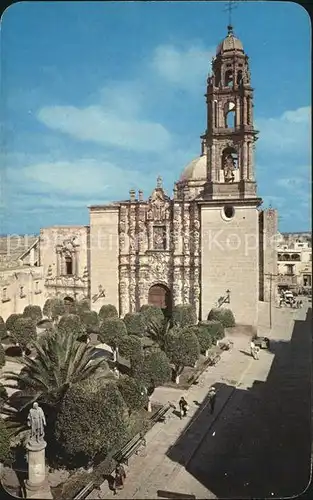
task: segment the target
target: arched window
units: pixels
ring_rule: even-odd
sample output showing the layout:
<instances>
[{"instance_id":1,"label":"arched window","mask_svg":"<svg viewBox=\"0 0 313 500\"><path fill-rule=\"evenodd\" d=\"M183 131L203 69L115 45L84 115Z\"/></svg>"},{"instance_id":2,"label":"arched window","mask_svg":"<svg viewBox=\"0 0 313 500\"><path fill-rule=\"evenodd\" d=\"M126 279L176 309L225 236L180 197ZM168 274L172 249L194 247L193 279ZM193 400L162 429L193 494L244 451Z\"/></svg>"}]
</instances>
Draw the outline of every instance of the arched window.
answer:
<instances>
[{"instance_id":1,"label":"arched window","mask_svg":"<svg viewBox=\"0 0 313 500\"><path fill-rule=\"evenodd\" d=\"M233 87L233 74L232 70L227 70L225 73L225 87Z\"/></svg>"},{"instance_id":2,"label":"arched window","mask_svg":"<svg viewBox=\"0 0 313 500\"><path fill-rule=\"evenodd\" d=\"M225 104L224 109L224 115L225 125L224 123L225 128L235 128L236 126L236 107L235 102L231 101L229 101Z\"/></svg>"},{"instance_id":3,"label":"arched window","mask_svg":"<svg viewBox=\"0 0 313 500\"><path fill-rule=\"evenodd\" d=\"M68 275L73 275L73 261L72 257L68 254L65 257L65 274Z\"/></svg>"},{"instance_id":4,"label":"arched window","mask_svg":"<svg viewBox=\"0 0 313 500\"><path fill-rule=\"evenodd\" d=\"M236 150L232 147L228 147L223 150L222 155L222 163L221 167L224 172L224 179L227 183L236 181L235 180L235 170L237 170L238 166L238 154Z\"/></svg>"},{"instance_id":5,"label":"arched window","mask_svg":"<svg viewBox=\"0 0 313 500\"><path fill-rule=\"evenodd\" d=\"M239 70L237 74L237 85L240 85L242 83L243 79L243 75L242 70Z\"/></svg>"}]
</instances>

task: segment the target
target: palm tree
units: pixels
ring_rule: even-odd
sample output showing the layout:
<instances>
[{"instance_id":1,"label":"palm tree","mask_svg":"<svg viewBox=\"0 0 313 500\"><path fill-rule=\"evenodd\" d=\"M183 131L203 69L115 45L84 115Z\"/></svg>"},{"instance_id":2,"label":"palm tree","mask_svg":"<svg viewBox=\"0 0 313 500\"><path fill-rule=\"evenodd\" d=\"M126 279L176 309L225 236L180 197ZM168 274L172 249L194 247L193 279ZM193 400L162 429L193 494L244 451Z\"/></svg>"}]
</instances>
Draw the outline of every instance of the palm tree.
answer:
<instances>
[{"instance_id":1,"label":"palm tree","mask_svg":"<svg viewBox=\"0 0 313 500\"><path fill-rule=\"evenodd\" d=\"M25 401L20 407L20 411L36 400L50 407L58 407L60 404L66 392L71 385L81 382L91 377L100 378L108 378L110 373L109 368L104 358L94 358L95 349L83 343L78 342L73 335L64 334L60 331L56 331L38 342L34 341L32 344L35 350L35 358L27 356L20 360L23 367L20 373L10 371L5 373L5 386L9 388L21 388L21 394Z\"/></svg>"}]
</instances>

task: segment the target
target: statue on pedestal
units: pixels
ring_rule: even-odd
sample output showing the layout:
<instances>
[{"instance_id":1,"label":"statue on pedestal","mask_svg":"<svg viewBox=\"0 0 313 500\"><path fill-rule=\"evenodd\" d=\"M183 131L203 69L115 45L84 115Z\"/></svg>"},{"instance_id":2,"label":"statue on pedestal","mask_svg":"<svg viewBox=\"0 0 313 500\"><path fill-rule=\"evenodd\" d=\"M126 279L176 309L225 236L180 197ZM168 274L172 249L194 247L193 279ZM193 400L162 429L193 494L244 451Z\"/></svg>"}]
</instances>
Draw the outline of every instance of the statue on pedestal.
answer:
<instances>
[{"instance_id":1,"label":"statue on pedestal","mask_svg":"<svg viewBox=\"0 0 313 500\"><path fill-rule=\"evenodd\" d=\"M44 428L46 425L46 421L44 413L42 409L37 402L34 402L32 407L29 412L27 420L28 425L31 429L30 432L30 441L39 443L43 441L44 435Z\"/></svg>"}]
</instances>

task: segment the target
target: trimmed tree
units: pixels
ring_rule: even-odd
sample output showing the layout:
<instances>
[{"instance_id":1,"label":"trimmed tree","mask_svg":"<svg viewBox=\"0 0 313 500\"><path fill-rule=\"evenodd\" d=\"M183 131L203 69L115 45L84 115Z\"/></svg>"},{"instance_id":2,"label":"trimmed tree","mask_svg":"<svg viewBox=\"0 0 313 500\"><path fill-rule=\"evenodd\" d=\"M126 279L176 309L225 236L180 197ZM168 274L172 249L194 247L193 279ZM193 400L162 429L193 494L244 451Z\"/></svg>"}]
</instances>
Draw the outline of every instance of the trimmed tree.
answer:
<instances>
[{"instance_id":1,"label":"trimmed tree","mask_svg":"<svg viewBox=\"0 0 313 500\"><path fill-rule=\"evenodd\" d=\"M169 381L171 377L171 368L169 359L162 350L145 353L140 356L137 355L131 358L131 371L133 376L137 381L142 383L146 387L148 398L148 411L151 411L151 397L155 388Z\"/></svg>"},{"instance_id":2,"label":"trimmed tree","mask_svg":"<svg viewBox=\"0 0 313 500\"><path fill-rule=\"evenodd\" d=\"M90 301L87 299L83 299L77 302L77 306L79 314L83 312L84 311L90 311Z\"/></svg>"},{"instance_id":3,"label":"trimmed tree","mask_svg":"<svg viewBox=\"0 0 313 500\"><path fill-rule=\"evenodd\" d=\"M165 340L165 351L168 357L174 366L175 378L176 383L178 384L180 375L186 366L194 366L198 360L200 355L200 346L196 336L190 327L185 328L173 327L167 334Z\"/></svg>"},{"instance_id":4,"label":"trimmed tree","mask_svg":"<svg viewBox=\"0 0 313 500\"><path fill-rule=\"evenodd\" d=\"M206 321L201 323L198 325L206 329L208 333L212 340L212 343L215 344L219 340L223 339L225 335L225 332L224 327L220 321L214 320L208 320Z\"/></svg>"},{"instance_id":5,"label":"trimmed tree","mask_svg":"<svg viewBox=\"0 0 313 500\"><path fill-rule=\"evenodd\" d=\"M135 379L126 375L122 375L117 382L117 386L128 408L129 416L133 411L137 411L145 407L148 403L148 398L147 393L142 383Z\"/></svg>"},{"instance_id":6,"label":"trimmed tree","mask_svg":"<svg viewBox=\"0 0 313 500\"><path fill-rule=\"evenodd\" d=\"M200 351L204 353L207 358L208 354L208 350L213 346L213 339L208 329L205 325L200 324L189 328L191 332L192 331L196 336L198 340L200 347Z\"/></svg>"},{"instance_id":7,"label":"trimmed tree","mask_svg":"<svg viewBox=\"0 0 313 500\"><path fill-rule=\"evenodd\" d=\"M1 316L0 317L0 343L7 335L7 329L6 324Z\"/></svg>"},{"instance_id":8,"label":"trimmed tree","mask_svg":"<svg viewBox=\"0 0 313 500\"><path fill-rule=\"evenodd\" d=\"M6 424L4 420L0 416L0 463L6 464L4 463L9 462L12 457L12 455L10 449L10 434L6 426Z\"/></svg>"},{"instance_id":9,"label":"trimmed tree","mask_svg":"<svg viewBox=\"0 0 313 500\"><path fill-rule=\"evenodd\" d=\"M3 347L1 343L0 344L0 370L5 364L5 352Z\"/></svg>"},{"instance_id":10,"label":"trimmed tree","mask_svg":"<svg viewBox=\"0 0 313 500\"><path fill-rule=\"evenodd\" d=\"M119 338L118 342L118 346L120 355L127 359L131 359L132 358L142 354L142 344L140 340L137 336L133 335L123 335Z\"/></svg>"},{"instance_id":11,"label":"trimmed tree","mask_svg":"<svg viewBox=\"0 0 313 500\"><path fill-rule=\"evenodd\" d=\"M47 299L45 303L43 309L43 315L54 321L56 320L65 313L65 305L63 300L59 298L55 297Z\"/></svg>"},{"instance_id":12,"label":"trimmed tree","mask_svg":"<svg viewBox=\"0 0 313 500\"><path fill-rule=\"evenodd\" d=\"M157 342L162 350L164 346L164 339L170 325L168 318L165 318L161 308L156 306L148 305L143 305L140 310L140 314L141 314L144 320L145 325L146 335L152 339Z\"/></svg>"},{"instance_id":13,"label":"trimmed tree","mask_svg":"<svg viewBox=\"0 0 313 500\"><path fill-rule=\"evenodd\" d=\"M89 465L98 453L105 455L111 450L121 446L127 436L128 412L126 404L115 382L111 382L104 384L90 380L82 384L74 384L68 391L63 401L56 423L56 439L61 443L65 453L71 457L72 463L78 466Z\"/></svg>"},{"instance_id":14,"label":"trimmed tree","mask_svg":"<svg viewBox=\"0 0 313 500\"><path fill-rule=\"evenodd\" d=\"M10 315L6 321L6 325L7 331L12 332L14 325L17 319L21 318L24 316L21 314L16 314L14 313Z\"/></svg>"},{"instance_id":15,"label":"trimmed tree","mask_svg":"<svg viewBox=\"0 0 313 500\"><path fill-rule=\"evenodd\" d=\"M139 337L143 337L145 334L146 328L144 319L142 314L140 313L127 313L123 319L124 323L125 323L128 335L134 335Z\"/></svg>"},{"instance_id":16,"label":"trimmed tree","mask_svg":"<svg viewBox=\"0 0 313 500\"><path fill-rule=\"evenodd\" d=\"M208 316L208 320L213 320L220 321L224 327L225 328L233 327L236 325L234 316L233 312L229 309L221 307L222 308L215 308L211 310Z\"/></svg>"},{"instance_id":17,"label":"trimmed tree","mask_svg":"<svg viewBox=\"0 0 313 500\"><path fill-rule=\"evenodd\" d=\"M180 304L182 305L177 305L173 308L172 315L172 322L173 326L178 326L182 328L189 326L196 325L197 323L197 317L195 307L190 304L184 304L186 305Z\"/></svg>"},{"instance_id":18,"label":"trimmed tree","mask_svg":"<svg viewBox=\"0 0 313 500\"><path fill-rule=\"evenodd\" d=\"M31 318L36 324L42 319L42 312L40 306L36 305L29 305L24 308L23 315L25 317Z\"/></svg>"},{"instance_id":19,"label":"trimmed tree","mask_svg":"<svg viewBox=\"0 0 313 500\"><path fill-rule=\"evenodd\" d=\"M101 307L99 313L99 318L100 322L110 318L118 318L118 314L117 310L115 306L110 304L106 304Z\"/></svg>"},{"instance_id":20,"label":"trimmed tree","mask_svg":"<svg viewBox=\"0 0 313 500\"><path fill-rule=\"evenodd\" d=\"M58 325L58 330L66 335L72 335L77 339L78 339L83 336L86 335L86 331L85 327L82 323L79 316L74 314L64 314L60 319Z\"/></svg>"},{"instance_id":21,"label":"trimmed tree","mask_svg":"<svg viewBox=\"0 0 313 500\"><path fill-rule=\"evenodd\" d=\"M86 310L84 310L80 312L79 316L81 320L81 322L84 326L85 327L88 334L91 333L98 333L99 329L99 319L98 314L94 311Z\"/></svg>"},{"instance_id":22,"label":"trimmed tree","mask_svg":"<svg viewBox=\"0 0 313 500\"><path fill-rule=\"evenodd\" d=\"M31 342L36 340L37 335L36 334L36 325L34 321L30 318L21 316L23 317L15 319L17 320L14 322L11 334L15 341L19 346L22 352L23 357L26 349Z\"/></svg>"},{"instance_id":23,"label":"trimmed tree","mask_svg":"<svg viewBox=\"0 0 313 500\"><path fill-rule=\"evenodd\" d=\"M120 340L125 336L127 336L127 330L124 321L116 317L106 318L100 325L99 330L99 337L102 342L108 345L113 348L119 347Z\"/></svg>"}]
</instances>

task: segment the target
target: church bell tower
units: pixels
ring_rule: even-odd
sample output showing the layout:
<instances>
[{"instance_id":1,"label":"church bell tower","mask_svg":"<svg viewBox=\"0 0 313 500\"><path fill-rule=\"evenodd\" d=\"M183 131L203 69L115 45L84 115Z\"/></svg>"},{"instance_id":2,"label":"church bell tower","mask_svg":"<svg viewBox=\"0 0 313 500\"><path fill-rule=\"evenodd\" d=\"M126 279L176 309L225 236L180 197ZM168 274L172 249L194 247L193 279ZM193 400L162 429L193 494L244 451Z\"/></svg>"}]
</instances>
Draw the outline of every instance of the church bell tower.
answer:
<instances>
[{"instance_id":1,"label":"church bell tower","mask_svg":"<svg viewBox=\"0 0 313 500\"><path fill-rule=\"evenodd\" d=\"M207 109L207 128L205 133L202 137L207 154L207 184L205 190L205 199L252 199L257 197L254 167L254 144L257 139L258 132L254 129L253 120L253 94L249 66L249 58L245 53L241 42L234 34L232 26L228 26L228 34L217 48L216 56L212 60L212 74L208 77L206 97Z\"/></svg>"}]
</instances>

